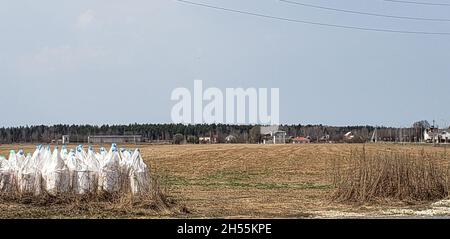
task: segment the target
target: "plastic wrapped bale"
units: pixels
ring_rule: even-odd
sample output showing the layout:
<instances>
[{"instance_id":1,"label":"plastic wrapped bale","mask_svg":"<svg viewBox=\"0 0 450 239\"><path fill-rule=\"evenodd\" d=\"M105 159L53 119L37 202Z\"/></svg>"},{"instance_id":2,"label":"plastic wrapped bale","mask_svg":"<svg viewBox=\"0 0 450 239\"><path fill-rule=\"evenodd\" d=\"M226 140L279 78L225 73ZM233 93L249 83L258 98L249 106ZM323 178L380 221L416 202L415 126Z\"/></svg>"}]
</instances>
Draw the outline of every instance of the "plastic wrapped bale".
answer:
<instances>
[{"instance_id":1,"label":"plastic wrapped bale","mask_svg":"<svg viewBox=\"0 0 450 239\"><path fill-rule=\"evenodd\" d=\"M23 195L27 195L28 194L37 196L41 194L42 190L41 178L42 178L40 170L38 168L38 160L40 156L41 152L40 147L33 153L32 157L27 157L22 166L19 170L17 177L17 184L19 193Z\"/></svg>"},{"instance_id":2,"label":"plastic wrapped bale","mask_svg":"<svg viewBox=\"0 0 450 239\"><path fill-rule=\"evenodd\" d=\"M149 192L150 188L150 171L148 167L144 162L141 156L140 151L139 149L136 149L132 156L132 162L130 167L129 176L129 180L132 194L135 195L140 195Z\"/></svg>"},{"instance_id":3,"label":"plastic wrapped bale","mask_svg":"<svg viewBox=\"0 0 450 239\"><path fill-rule=\"evenodd\" d=\"M8 161L4 158L0 156L0 194L3 195L10 195L14 193L16 188L15 187L15 176L13 171L10 166Z\"/></svg>"},{"instance_id":4,"label":"plastic wrapped bale","mask_svg":"<svg viewBox=\"0 0 450 239\"><path fill-rule=\"evenodd\" d=\"M98 175L96 172L90 171L88 167L85 162L75 156L75 154L72 150L69 154L67 161L67 166L69 167L69 171L71 176L71 184L73 192L76 194L83 195L81 194L95 193L97 189L98 183Z\"/></svg>"},{"instance_id":5,"label":"plastic wrapped bale","mask_svg":"<svg viewBox=\"0 0 450 239\"><path fill-rule=\"evenodd\" d=\"M116 193L120 191L122 187L122 182L121 178L123 177L120 166L120 157L114 144L101 166L99 174L99 190L109 193Z\"/></svg>"},{"instance_id":6,"label":"plastic wrapped bale","mask_svg":"<svg viewBox=\"0 0 450 239\"><path fill-rule=\"evenodd\" d=\"M59 153L56 147L50 159L44 166L43 171L42 169L43 186L46 192L51 195L55 196L56 195L67 193L70 191L70 174L69 170L67 166L64 162Z\"/></svg>"}]
</instances>

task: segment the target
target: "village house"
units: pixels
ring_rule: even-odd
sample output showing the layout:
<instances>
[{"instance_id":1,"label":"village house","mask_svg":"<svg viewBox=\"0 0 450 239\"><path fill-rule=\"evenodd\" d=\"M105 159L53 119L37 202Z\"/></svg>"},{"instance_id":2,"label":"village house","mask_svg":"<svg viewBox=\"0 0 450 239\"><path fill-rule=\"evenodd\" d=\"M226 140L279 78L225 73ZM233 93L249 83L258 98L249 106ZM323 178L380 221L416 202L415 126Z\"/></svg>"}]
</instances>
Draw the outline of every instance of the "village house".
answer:
<instances>
[{"instance_id":1,"label":"village house","mask_svg":"<svg viewBox=\"0 0 450 239\"><path fill-rule=\"evenodd\" d=\"M212 137L199 137L199 143L202 144L210 144L212 143L211 138Z\"/></svg>"},{"instance_id":2,"label":"village house","mask_svg":"<svg viewBox=\"0 0 450 239\"><path fill-rule=\"evenodd\" d=\"M276 125L272 125L274 126L269 126L261 127L261 133L263 144L285 144L286 142L286 137L287 133L284 131L278 129L280 128Z\"/></svg>"},{"instance_id":3,"label":"village house","mask_svg":"<svg viewBox=\"0 0 450 239\"><path fill-rule=\"evenodd\" d=\"M450 135L449 130L445 130L439 129L435 127L430 127L424 131L424 141L430 143L450 143Z\"/></svg>"},{"instance_id":4,"label":"village house","mask_svg":"<svg viewBox=\"0 0 450 239\"><path fill-rule=\"evenodd\" d=\"M293 138L292 141L293 144L307 144L311 142L310 138L308 137L295 137L297 138Z\"/></svg>"}]
</instances>

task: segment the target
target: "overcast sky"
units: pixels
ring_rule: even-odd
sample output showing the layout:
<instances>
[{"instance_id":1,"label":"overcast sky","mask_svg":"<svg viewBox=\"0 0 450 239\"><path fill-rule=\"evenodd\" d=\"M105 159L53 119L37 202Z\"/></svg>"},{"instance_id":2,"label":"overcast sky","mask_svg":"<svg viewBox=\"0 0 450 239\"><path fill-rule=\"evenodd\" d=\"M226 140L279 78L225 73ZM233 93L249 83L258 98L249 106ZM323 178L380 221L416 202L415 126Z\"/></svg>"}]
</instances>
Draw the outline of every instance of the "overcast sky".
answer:
<instances>
[{"instance_id":1,"label":"overcast sky","mask_svg":"<svg viewBox=\"0 0 450 239\"><path fill-rule=\"evenodd\" d=\"M204 87L232 88L243 87L276 87L280 89L280 119L282 123L318 123L332 125L365 125L408 126L420 119L436 120L438 124L448 124L450 120L450 35L419 35L352 30L274 20L188 5L172 0L102 0L69 1L53 0L22 0L14 1L0 0L0 126L67 123L85 124L146 123L160 123L171 122L170 113L175 102L170 100L171 91L177 87L193 88L194 79L204 80ZM409 31L450 32L450 21L432 22L386 18L343 13L291 5L274 0L191 0L212 5L274 16L322 23ZM450 6L409 5L378 0L315 1L311 0L297 0L299 2L343 9L394 15L433 18L450 18Z\"/></svg>"}]
</instances>

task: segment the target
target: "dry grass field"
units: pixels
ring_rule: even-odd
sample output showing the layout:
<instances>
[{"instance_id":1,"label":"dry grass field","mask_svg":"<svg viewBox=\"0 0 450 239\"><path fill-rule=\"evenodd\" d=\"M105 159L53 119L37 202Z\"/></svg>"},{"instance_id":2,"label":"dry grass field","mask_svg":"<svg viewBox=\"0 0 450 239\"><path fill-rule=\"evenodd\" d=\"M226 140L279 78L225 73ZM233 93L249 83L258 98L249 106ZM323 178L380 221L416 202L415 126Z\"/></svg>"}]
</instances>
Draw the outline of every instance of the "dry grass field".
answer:
<instances>
[{"instance_id":1,"label":"dry grass field","mask_svg":"<svg viewBox=\"0 0 450 239\"><path fill-rule=\"evenodd\" d=\"M150 165L153 174L158 176L161 186L175 206L171 208L156 209L150 206L133 209L108 205L95 206L85 205L81 201L75 205L54 204L44 205L29 203L0 202L0 217L51 218L171 218L256 218L310 218L375 217L385 217L450 216L450 205L447 201L414 203L384 200L379 202L361 204L332 201L332 195L335 189L332 182L333 163L350 154L352 150L362 149L363 144L319 144L297 145L221 145L139 145L146 163ZM381 152L405 152L419 154L423 151L440 159L440 166L447 169L450 156L446 147L436 147L425 145L366 144L365 148L368 153ZM24 148L28 152L35 148L31 145L0 145L0 155L7 156L10 149Z\"/></svg>"}]
</instances>

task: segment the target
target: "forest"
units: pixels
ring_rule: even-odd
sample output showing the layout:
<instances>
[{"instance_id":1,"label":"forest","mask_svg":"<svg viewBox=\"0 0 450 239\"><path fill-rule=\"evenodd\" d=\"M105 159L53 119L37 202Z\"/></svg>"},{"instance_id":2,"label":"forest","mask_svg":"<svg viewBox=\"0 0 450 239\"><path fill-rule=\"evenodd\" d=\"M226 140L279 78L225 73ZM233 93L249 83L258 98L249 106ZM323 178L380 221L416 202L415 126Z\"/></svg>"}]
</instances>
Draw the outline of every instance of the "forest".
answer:
<instances>
[{"instance_id":1,"label":"forest","mask_svg":"<svg viewBox=\"0 0 450 239\"><path fill-rule=\"evenodd\" d=\"M100 126L92 125L66 125L62 124L49 126L44 125L13 127L6 127L0 128L0 143L4 144L15 143L50 143L61 138L64 135L70 135L70 142L87 142L88 136L99 135L142 135L145 142L162 141L172 141L175 135L182 135L185 139L203 137L212 137L216 138L217 143L224 143L227 136L232 135L236 138L237 143L259 143L261 139L260 130L261 125L239 125L217 124L199 124L195 125L173 124L135 124L125 125L104 125ZM425 121L418 121L408 128L381 127L367 126L336 126L314 125L280 125L278 129L286 131L287 138L298 137L309 137L313 143L325 140L333 142L339 142L343 140L343 135L350 131L361 141L366 141L373 140L374 132L376 128L376 137L378 141L417 142L421 140L423 136L423 130L431 126Z\"/></svg>"}]
</instances>

